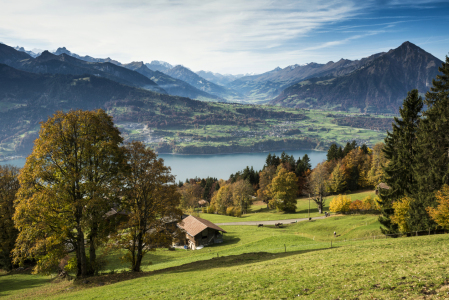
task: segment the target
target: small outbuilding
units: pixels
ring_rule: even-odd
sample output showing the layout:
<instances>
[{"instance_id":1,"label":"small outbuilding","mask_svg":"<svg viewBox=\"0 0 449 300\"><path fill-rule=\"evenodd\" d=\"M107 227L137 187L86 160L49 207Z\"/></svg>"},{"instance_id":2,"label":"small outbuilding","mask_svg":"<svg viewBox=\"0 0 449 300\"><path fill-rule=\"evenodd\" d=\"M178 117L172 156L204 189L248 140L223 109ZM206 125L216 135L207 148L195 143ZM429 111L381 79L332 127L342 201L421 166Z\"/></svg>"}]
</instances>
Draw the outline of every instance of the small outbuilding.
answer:
<instances>
[{"instance_id":1,"label":"small outbuilding","mask_svg":"<svg viewBox=\"0 0 449 300\"><path fill-rule=\"evenodd\" d=\"M223 233L226 233L226 231L209 221L201 218L192 216L189 216L176 225L185 233L185 240L181 241L191 249L195 250L197 247L217 243L223 243Z\"/></svg>"},{"instance_id":2,"label":"small outbuilding","mask_svg":"<svg viewBox=\"0 0 449 300\"><path fill-rule=\"evenodd\" d=\"M389 190L391 188L385 183L381 183L376 186L375 194L378 195L379 195L379 190L381 189L385 189Z\"/></svg>"},{"instance_id":3,"label":"small outbuilding","mask_svg":"<svg viewBox=\"0 0 449 300\"><path fill-rule=\"evenodd\" d=\"M206 200L202 199L198 201L199 207L204 207L208 205L210 203Z\"/></svg>"}]
</instances>

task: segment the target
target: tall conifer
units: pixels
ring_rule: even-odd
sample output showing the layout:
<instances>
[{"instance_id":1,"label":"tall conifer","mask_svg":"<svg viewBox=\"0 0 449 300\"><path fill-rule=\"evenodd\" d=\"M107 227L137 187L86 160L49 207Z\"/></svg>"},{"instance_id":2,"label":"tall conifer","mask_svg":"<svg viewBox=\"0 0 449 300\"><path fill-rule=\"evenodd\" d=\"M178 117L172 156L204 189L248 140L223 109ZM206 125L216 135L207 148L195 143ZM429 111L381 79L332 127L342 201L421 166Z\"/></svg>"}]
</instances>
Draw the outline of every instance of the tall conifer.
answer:
<instances>
[{"instance_id":1,"label":"tall conifer","mask_svg":"<svg viewBox=\"0 0 449 300\"><path fill-rule=\"evenodd\" d=\"M385 140L385 146L383 150L386 157L390 162L384 169L386 176L386 182L390 189L381 189L380 194L382 210L382 214L379 218L380 223L385 227L381 229L385 233L393 233L397 232L397 225L391 223L390 217L395 213L391 203L406 195L410 195L416 186L416 180L412 169L416 159L416 136L421 117L421 110L423 106L423 99L418 95L418 90L414 89L408 93L408 97L404 100L402 108L399 109L401 118L394 117L393 132L387 132L387 136Z\"/></svg>"},{"instance_id":2,"label":"tall conifer","mask_svg":"<svg viewBox=\"0 0 449 300\"><path fill-rule=\"evenodd\" d=\"M418 134L419 155L415 165L415 174L417 182L418 190L415 200L410 205L408 227L412 230L426 230L430 228L434 228L436 225L426 212L426 208L430 206L435 206L436 202L434 193L444 185L449 183L449 95L449 56L439 69L441 73L433 81L433 85L430 91L426 95L425 105L429 108L423 113L423 117Z\"/></svg>"}]
</instances>

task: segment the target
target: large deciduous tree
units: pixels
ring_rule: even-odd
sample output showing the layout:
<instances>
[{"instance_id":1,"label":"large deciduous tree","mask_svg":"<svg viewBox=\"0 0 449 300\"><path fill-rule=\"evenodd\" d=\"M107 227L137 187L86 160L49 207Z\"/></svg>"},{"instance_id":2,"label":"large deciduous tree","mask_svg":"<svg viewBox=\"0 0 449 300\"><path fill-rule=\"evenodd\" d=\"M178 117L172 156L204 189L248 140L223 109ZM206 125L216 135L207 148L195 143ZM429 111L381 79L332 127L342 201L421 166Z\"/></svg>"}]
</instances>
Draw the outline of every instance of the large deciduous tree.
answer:
<instances>
[{"instance_id":1,"label":"large deciduous tree","mask_svg":"<svg viewBox=\"0 0 449 300\"><path fill-rule=\"evenodd\" d=\"M20 185L14 218L19 233L14 252L14 258L17 263L30 256L38 261L35 272L47 272L54 266L71 250L75 252L77 264L77 276L87 276L94 273L96 243L108 234L103 216L115 203L121 171L124 165L124 156L120 145L122 141L119 130L114 126L112 119L103 110L91 111L76 110L65 113L60 111L56 113L40 126L39 138L35 142L33 150L19 176ZM85 249L87 242L90 248L88 261Z\"/></svg>"},{"instance_id":2,"label":"large deciduous tree","mask_svg":"<svg viewBox=\"0 0 449 300\"><path fill-rule=\"evenodd\" d=\"M137 272L141 270L141 265L144 255L157 247L170 246L176 228L167 228L168 224L174 224L180 221L182 212L178 208L181 196L178 192L174 176L170 174L170 168L164 165L163 160L157 157L155 153L140 142L134 141L126 146L126 154L127 164L129 168L124 183L125 189L121 208L125 211L129 212L128 221L123 224L121 229L111 238L114 246L127 250L126 258L131 264L131 270Z\"/></svg>"},{"instance_id":3,"label":"large deciduous tree","mask_svg":"<svg viewBox=\"0 0 449 300\"><path fill-rule=\"evenodd\" d=\"M312 199L316 204L320 213L323 213L323 209L325 202L325 196L327 195L329 188L328 189L329 183L329 169L326 162L322 162L317 165L313 170L309 177L308 183L309 187L309 191L312 196Z\"/></svg>"},{"instance_id":4,"label":"large deciduous tree","mask_svg":"<svg viewBox=\"0 0 449 300\"><path fill-rule=\"evenodd\" d=\"M297 182L297 178L294 172L291 172L281 167L277 174L273 179L269 187L270 195L272 199L270 203L279 210L283 211L294 212L296 209L296 198Z\"/></svg>"},{"instance_id":5,"label":"large deciduous tree","mask_svg":"<svg viewBox=\"0 0 449 300\"><path fill-rule=\"evenodd\" d=\"M18 232L14 225L13 216L15 211L14 206L15 196L19 188L19 183L18 179L19 169L11 166L0 166L0 268L7 270L12 269L12 262L10 253L14 247Z\"/></svg>"}]
</instances>

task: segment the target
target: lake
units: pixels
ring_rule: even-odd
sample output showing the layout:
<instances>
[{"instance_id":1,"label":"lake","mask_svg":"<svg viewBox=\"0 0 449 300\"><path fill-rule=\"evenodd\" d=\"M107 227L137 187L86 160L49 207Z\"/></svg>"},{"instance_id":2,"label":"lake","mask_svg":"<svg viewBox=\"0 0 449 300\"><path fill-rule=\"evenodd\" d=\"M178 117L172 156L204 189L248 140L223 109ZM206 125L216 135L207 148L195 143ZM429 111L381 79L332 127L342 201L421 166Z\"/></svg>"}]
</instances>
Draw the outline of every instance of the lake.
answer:
<instances>
[{"instance_id":1,"label":"lake","mask_svg":"<svg viewBox=\"0 0 449 300\"><path fill-rule=\"evenodd\" d=\"M230 174L243 170L247 166L252 167L256 170L260 170L263 168L268 152L262 152L258 153L221 154L213 155L183 155L161 154L158 156L164 159L166 165L172 167L172 174L176 175L176 181L180 180L184 181L188 178L192 178L196 177L202 178L206 178L207 176L225 179L229 178ZM296 160L300 157L302 158L305 154L309 155L311 162L313 168L319 163L326 159L327 152L323 151L303 150L285 151L289 155L293 155ZM6 164L11 164L22 168L26 159L17 159L8 161L0 162L1 165ZM270 152L280 156L283 151Z\"/></svg>"}]
</instances>

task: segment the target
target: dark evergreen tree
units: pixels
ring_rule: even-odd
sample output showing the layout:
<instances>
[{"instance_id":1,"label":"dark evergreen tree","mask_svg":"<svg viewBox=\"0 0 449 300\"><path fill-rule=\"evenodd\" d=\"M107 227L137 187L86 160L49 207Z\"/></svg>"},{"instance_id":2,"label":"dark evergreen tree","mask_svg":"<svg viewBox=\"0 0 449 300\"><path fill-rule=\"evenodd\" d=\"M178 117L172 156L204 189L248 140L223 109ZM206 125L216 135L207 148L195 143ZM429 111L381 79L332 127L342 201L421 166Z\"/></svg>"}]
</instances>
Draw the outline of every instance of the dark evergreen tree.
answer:
<instances>
[{"instance_id":1,"label":"dark evergreen tree","mask_svg":"<svg viewBox=\"0 0 449 300\"><path fill-rule=\"evenodd\" d=\"M366 144L363 144L360 148L363 152L364 154L368 154L368 146L367 148Z\"/></svg>"},{"instance_id":2,"label":"dark evergreen tree","mask_svg":"<svg viewBox=\"0 0 449 300\"><path fill-rule=\"evenodd\" d=\"M412 193L416 188L416 180L413 171L413 166L416 161L416 156L417 148L416 137L418 128L421 118L421 110L423 106L423 102L416 89L408 93L407 97L404 101L402 106L399 110L401 118L394 117L393 132L387 132L387 136L385 140L385 146L383 150L386 157L390 162L384 169L386 176L386 182L390 189L381 189L380 194L382 214L379 218L380 223L385 227L381 229L385 233L393 233L397 232L397 225L391 223L390 217L394 214L392 203L407 195L413 197Z\"/></svg>"},{"instance_id":3,"label":"dark evergreen tree","mask_svg":"<svg viewBox=\"0 0 449 300\"><path fill-rule=\"evenodd\" d=\"M298 158L297 164L296 166L295 173L298 177L303 176L303 175L307 170L311 170L311 167L310 160L307 154L305 154L302 159L300 158Z\"/></svg>"},{"instance_id":4,"label":"dark evergreen tree","mask_svg":"<svg viewBox=\"0 0 449 300\"><path fill-rule=\"evenodd\" d=\"M339 160L338 153L338 148L336 144L334 142L329 148L327 154L327 161L329 162L335 159Z\"/></svg>"},{"instance_id":5,"label":"dark evergreen tree","mask_svg":"<svg viewBox=\"0 0 449 300\"><path fill-rule=\"evenodd\" d=\"M434 81L430 91L426 93L426 98L425 103L428 109L423 113L423 117L418 133L418 139L419 151L415 167L415 173L418 189L414 200L410 205L408 225L411 230L419 231L434 228L436 225L426 212L426 207L437 205L434 193L445 184L449 184L449 56L446 60L439 69L440 73Z\"/></svg>"},{"instance_id":6,"label":"dark evergreen tree","mask_svg":"<svg viewBox=\"0 0 449 300\"><path fill-rule=\"evenodd\" d=\"M351 143L347 142L343 150L343 157L345 157L348 153L354 149L353 145Z\"/></svg>"},{"instance_id":7,"label":"dark evergreen tree","mask_svg":"<svg viewBox=\"0 0 449 300\"><path fill-rule=\"evenodd\" d=\"M344 157L344 153L342 148L341 145L338 149L338 157L337 155L338 159L343 159Z\"/></svg>"}]
</instances>

